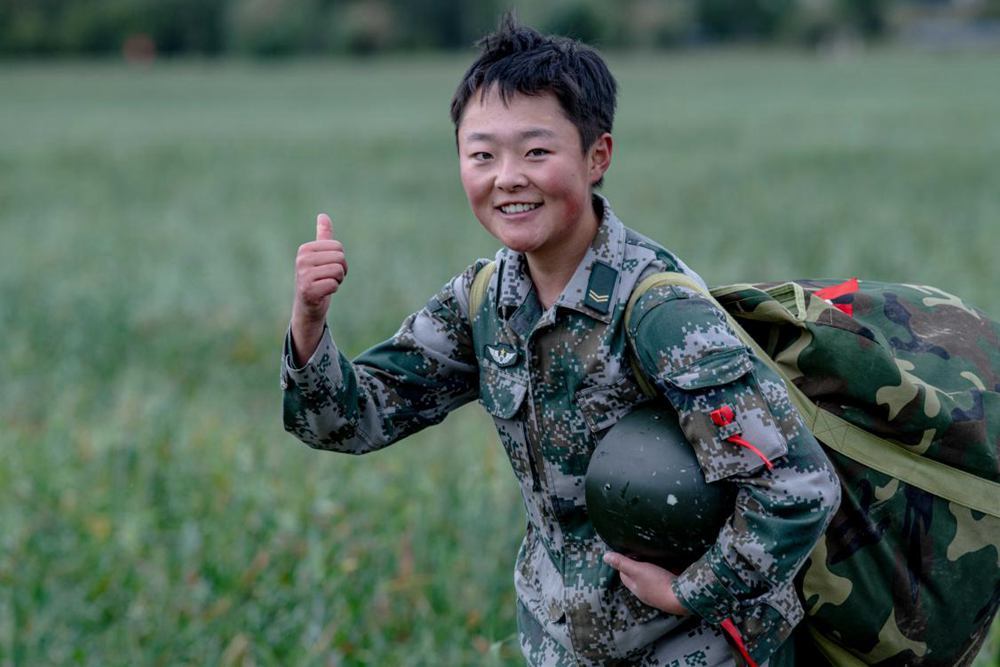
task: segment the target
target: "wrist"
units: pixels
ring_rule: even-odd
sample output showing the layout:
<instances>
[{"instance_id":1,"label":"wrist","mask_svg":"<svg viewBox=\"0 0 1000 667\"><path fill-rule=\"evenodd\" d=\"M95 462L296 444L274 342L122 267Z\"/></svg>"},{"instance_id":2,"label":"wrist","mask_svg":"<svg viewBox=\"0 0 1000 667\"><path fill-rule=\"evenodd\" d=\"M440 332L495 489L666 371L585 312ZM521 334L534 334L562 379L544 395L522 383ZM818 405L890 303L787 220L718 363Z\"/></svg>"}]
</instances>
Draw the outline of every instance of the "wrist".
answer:
<instances>
[{"instance_id":1,"label":"wrist","mask_svg":"<svg viewBox=\"0 0 1000 667\"><path fill-rule=\"evenodd\" d=\"M294 315L290 327L291 344L294 365L299 366L305 365L315 352L323 336L326 324L323 320L313 321L297 319Z\"/></svg>"},{"instance_id":2,"label":"wrist","mask_svg":"<svg viewBox=\"0 0 1000 667\"><path fill-rule=\"evenodd\" d=\"M668 609L663 610L678 616L684 616L692 614L692 610L688 608L677 594L673 583L677 580L673 578L667 587L666 597Z\"/></svg>"},{"instance_id":3,"label":"wrist","mask_svg":"<svg viewBox=\"0 0 1000 667\"><path fill-rule=\"evenodd\" d=\"M310 305L297 298L293 302L291 321L292 325L300 328L305 331L317 328L322 329L326 322L327 310L329 309L318 305Z\"/></svg>"}]
</instances>

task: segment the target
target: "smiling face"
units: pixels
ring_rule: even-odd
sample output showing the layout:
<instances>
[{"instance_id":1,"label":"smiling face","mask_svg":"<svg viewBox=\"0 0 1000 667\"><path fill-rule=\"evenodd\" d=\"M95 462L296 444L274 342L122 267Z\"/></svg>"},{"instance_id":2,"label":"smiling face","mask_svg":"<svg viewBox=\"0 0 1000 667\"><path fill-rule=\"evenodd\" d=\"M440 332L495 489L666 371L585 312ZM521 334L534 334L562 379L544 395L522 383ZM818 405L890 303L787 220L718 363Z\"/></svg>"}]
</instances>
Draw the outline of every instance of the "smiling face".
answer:
<instances>
[{"instance_id":1,"label":"smiling face","mask_svg":"<svg viewBox=\"0 0 1000 667\"><path fill-rule=\"evenodd\" d=\"M482 100L477 92L468 103L457 129L461 180L474 214L487 231L510 249L527 254L530 263L558 261L567 258L580 259L592 240L599 223L591 202L592 185L600 179L610 164L612 144L610 134L602 134L587 151L583 151L579 132L562 110L556 97L550 93L531 96L516 93L504 103L494 86Z\"/></svg>"}]
</instances>

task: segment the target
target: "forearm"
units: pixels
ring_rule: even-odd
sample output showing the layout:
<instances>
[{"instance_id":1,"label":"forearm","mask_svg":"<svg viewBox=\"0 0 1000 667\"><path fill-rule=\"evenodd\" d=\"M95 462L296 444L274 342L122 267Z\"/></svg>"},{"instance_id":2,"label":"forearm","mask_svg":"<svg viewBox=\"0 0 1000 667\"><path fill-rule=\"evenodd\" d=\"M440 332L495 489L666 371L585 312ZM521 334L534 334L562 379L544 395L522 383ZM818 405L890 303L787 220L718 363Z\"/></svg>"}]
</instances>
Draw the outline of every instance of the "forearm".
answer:
<instances>
[{"instance_id":1,"label":"forearm","mask_svg":"<svg viewBox=\"0 0 1000 667\"><path fill-rule=\"evenodd\" d=\"M292 362L297 367L304 366L313 355L317 348L323 335L326 324L324 319L310 319L300 312L297 301L293 308L290 326L290 333L292 345Z\"/></svg>"},{"instance_id":2,"label":"forearm","mask_svg":"<svg viewBox=\"0 0 1000 667\"><path fill-rule=\"evenodd\" d=\"M327 329L321 330L320 338L313 351L301 364L292 357L299 354L294 344L294 334L290 326L285 342L282 366L283 418L285 429L311 447L350 453L363 453L389 444L381 437L382 429L378 427L378 411L372 411L373 403L369 394L358 380L358 375L350 362L339 352Z\"/></svg>"},{"instance_id":3,"label":"forearm","mask_svg":"<svg viewBox=\"0 0 1000 667\"><path fill-rule=\"evenodd\" d=\"M804 436L789 443L789 454L775 461L773 469L749 478L734 480L741 485L733 515L720 532L717 541L707 553L678 576L672 586L680 602L714 625L729 621L756 660L762 662L783 643L804 614L794 584L794 578L828 525L839 503L840 493L839 481L811 433Z\"/></svg>"},{"instance_id":4,"label":"forearm","mask_svg":"<svg viewBox=\"0 0 1000 667\"><path fill-rule=\"evenodd\" d=\"M674 588L683 603L711 621L717 622L759 599L766 599L777 589L789 585L827 526L839 502L839 483L820 451L817 458L797 450L810 447L794 443L788 456L776 460L774 469L748 479L734 480L741 485L732 517L726 522L712 548L679 576Z\"/></svg>"},{"instance_id":5,"label":"forearm","mask_svg":"<svg viewBox=\"0 0 1000 667\"><path fill-rule=\"evenodd\" d=\"M323 328L314 350L301 364L294 358L300 355L293 322L286 337L282 368L285 429L312 447L352 453L363 453L386 446L429 425L439 422L451 411L475 397L478 387L478 374L465 312L456 303L454 282L462 289L472 274L471 270L453 280L422 309L408 317L394 336L365 352L352 362L338 351L327 328Z\"/></svg>"}]
</instances>

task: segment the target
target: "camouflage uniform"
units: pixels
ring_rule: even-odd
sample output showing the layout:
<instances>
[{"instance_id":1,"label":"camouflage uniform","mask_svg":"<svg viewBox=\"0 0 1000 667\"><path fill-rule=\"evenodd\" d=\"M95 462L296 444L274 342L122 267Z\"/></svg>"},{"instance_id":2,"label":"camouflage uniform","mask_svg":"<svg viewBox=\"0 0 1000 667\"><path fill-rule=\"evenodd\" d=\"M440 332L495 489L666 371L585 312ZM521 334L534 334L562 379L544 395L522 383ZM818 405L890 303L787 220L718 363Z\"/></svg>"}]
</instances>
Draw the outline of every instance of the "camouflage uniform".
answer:
<instances>
[{"instance_id":1,"label":"camouflage uniform","mask_svg":"<svg viewBox=\"0 0 1000 667\"><path fill-rule=\"evenodd\" d=\"M478 262L450 281L424 308L407 318L396 335L350 362L338 352L327 331L310 361L296 370L286 341L282 375L285 428L312 447L358 454L378 449L445 418L449 412L476 397L492 416L522 492L529 523L514 572L522 650L531 665L704 665L731 664L732 657L715 626L731 617L758 663L766 661L803 615L791 580L826 525L839 500L839 485L824 454L789 404L781 381L747 351L711 304L687 289L653 288L640 299L629 323L622 321L630 293L641 277L666 270L695 274L668 251L623 226L603 198L594 197L602 221L593 243L553 308L541 308L522 255L503 248L481 308L470 318L468 297L471 281L485 261ZM587 518L583 482L589 459L601 435L637 405L650 400L640 389L629 363L629 337L645 373L680 413L682 424L709 481L739 485L735 511L713 548L677 578L674 592L697 616L677 618L645 605L624 588L616 572L601 561L606 549ZM722 440L739 431L775 464L769 471L757 455ZM709 411L731 405L738 420L721 429L711 422Z\"/></svg>"}]
</instances>

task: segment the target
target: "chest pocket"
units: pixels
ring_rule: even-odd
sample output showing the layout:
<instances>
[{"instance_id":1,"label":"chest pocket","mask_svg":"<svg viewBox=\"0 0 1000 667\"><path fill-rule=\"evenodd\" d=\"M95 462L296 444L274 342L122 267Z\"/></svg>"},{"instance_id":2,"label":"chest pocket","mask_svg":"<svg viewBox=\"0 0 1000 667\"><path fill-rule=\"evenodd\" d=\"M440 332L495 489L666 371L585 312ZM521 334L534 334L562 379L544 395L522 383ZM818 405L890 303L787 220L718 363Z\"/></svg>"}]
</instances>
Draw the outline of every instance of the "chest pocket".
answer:
<instances>
[{"instance_id":1,"label":"chest pocket","mask_svg":"<svg viewBox=\"0 0 1000 667\"><path fill-rule=\"evenodd\" d=\"M599 438L622 418L638 406L650 400L644 393L636 381L629 375L625 375L611 385L599 385L585 388L576 392L575 399L588 426L595 437Z\"/></svg>"},{"instance_id":2,"label":"chest pocket","mask_svg":"<svg viewBox=\"0 0 1000 667\"><path fill-rule=\"evenodd\" d=\"M519 411L523 403L527 390L527 377L524 371L516 368L512 369L499 367L488 360L481 360L480 365L480 376L479 401L492 416L502 419L513 419Z\"/></svg>"}]
</instances>

